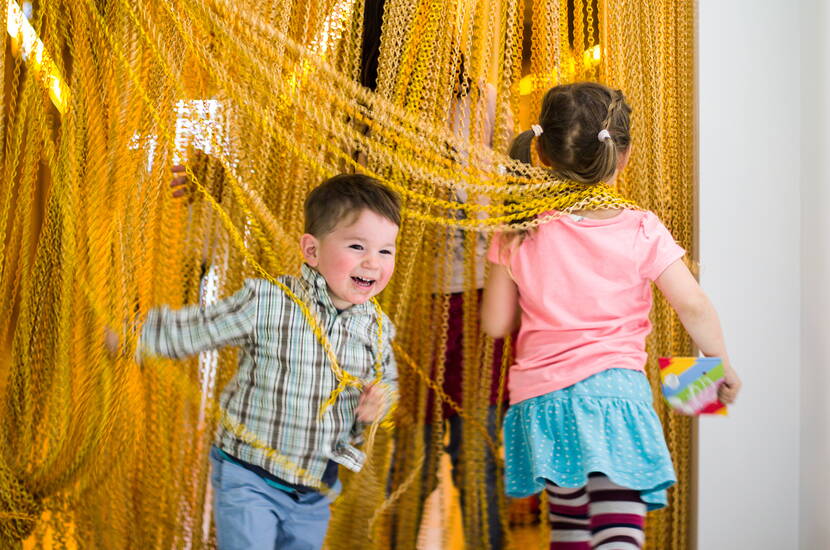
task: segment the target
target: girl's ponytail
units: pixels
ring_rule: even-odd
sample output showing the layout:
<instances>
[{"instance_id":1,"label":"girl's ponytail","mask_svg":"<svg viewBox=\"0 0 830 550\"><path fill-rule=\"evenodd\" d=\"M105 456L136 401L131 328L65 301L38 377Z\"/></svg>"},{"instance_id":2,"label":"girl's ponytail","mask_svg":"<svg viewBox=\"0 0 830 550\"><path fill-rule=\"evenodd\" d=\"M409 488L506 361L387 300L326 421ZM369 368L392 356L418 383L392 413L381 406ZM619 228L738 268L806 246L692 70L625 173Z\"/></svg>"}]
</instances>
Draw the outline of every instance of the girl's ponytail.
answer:
<instances>
[{"instance_id":1,"label":"girl's ponytail","mask_svg":"<svg viewBox=\"0 0 830 550\"><path fill-rule=\"evenodd\" d=\"M597 138L601 143L598 153L588 165L583 183L594 183L606 180L613 176L617 168L618 158L618 149L614 140L607 128L603 127L597 134Z\"/></svg>"}]
</instances>

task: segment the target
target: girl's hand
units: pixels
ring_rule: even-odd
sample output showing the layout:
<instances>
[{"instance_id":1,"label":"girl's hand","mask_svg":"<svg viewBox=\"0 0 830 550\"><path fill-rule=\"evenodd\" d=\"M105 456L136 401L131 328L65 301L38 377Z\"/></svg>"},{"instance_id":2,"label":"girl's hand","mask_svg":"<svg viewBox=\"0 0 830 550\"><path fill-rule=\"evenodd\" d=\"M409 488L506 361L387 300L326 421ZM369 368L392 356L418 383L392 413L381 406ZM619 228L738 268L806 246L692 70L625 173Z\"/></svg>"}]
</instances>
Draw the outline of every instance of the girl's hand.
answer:
<instances>
[{"instance_id":1,"label":"girl's hand","mask_svg":"<svg viewBox=\"0 0 830 550\"><path fill-rule=\"evenodd\" d=\"M366 423L371 423L383 417L388 407L388 392L382 387L377 384L371 384L365 388L360 397L358 405L356 409L356 416L358 421Z\"/></svg>"},{"instance_id":2,"label":"girl's hand","mask_svg":"<svg viewBox=\"0 0 830 550\"><path fill-rule=\"evenodd\" d=\"M733 404L742 386L742 383L736 372L732 368L727 359L723 359L723 363L725 372L724 382L720 386L718 390L718 397L721 402L726 405Z\"/></svg>"}]
</instances>

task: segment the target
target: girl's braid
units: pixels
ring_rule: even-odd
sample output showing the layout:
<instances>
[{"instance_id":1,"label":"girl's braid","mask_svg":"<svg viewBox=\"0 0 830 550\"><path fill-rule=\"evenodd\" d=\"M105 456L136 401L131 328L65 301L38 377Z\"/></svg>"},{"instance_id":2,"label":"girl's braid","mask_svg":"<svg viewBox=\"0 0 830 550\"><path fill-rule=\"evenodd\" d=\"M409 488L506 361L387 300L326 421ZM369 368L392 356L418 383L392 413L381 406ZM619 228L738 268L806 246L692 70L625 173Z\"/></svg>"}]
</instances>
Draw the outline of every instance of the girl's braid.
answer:
<instances>
[{"instance_id":1,"label":"girl's braid","mask_svg":"<svg viewBox=\"0 0 830 550\"><path fill-rule=\"evenodd\" d=\"M602 129L608 130L612 121L614 116L624 102L624 98L623 93L619 90L611 90L611 100L608 105L606 118L604 120L602 124Z\"/></svg>"}]
</instances>

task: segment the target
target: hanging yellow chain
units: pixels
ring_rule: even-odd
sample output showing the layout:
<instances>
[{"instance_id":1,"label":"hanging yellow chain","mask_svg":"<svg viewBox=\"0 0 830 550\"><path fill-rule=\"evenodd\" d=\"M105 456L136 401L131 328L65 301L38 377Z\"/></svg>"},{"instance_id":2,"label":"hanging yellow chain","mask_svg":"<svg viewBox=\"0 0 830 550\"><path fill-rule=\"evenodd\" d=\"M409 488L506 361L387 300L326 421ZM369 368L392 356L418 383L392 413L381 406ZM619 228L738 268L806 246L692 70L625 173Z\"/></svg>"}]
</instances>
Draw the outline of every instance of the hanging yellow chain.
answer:
<instances>
[{"instance_id":1,"label":"hanging yellow chain","mask_svg":"<svg viewBox=\"0 0 830 550\"><path fill-rule=\"evenodd\" d=\"M376 549L414 547L425 489L423 422L427 389L448 405L432 366L443 344L437 333L446 313L433 295L447 277L446 259L459 255L469 298L483 260L473 241L497 230L527 230L576 208L648 208L655 211L683 246L693 252L693 2L663 0L490 2L385 1L376 91L359 85L365 0L274 0L243 10L228 0L35 2L29 23L55 63L54 82L31 48L25 58L12 48L0 53L0 64L8 75L0 131L4 144L0 193L0 400L5 421L0 437L0 533L22 538L36 526L32 547L74 548L78 542L109 548L212 547L209 515L205 515L207 447L220 416L213 394L231 379L236 360L229 351L178 364L176 369L141 369L120 357L114 366L100 348L103 326L143 316L150 304L166 302L175 307L196 301L202 266L213 266L223 294L248 278L299 266L296 238L302 231L302 200L316 181L347 170L372 174L400 194L404 205L396 275L375 306L397 322L396 353L401 361L401 391L395 436L368 429L368 463L360 477L343 472L343 504L335 509L329 550L349 549L352 542ZM536 120L540 96L550 84L571 81L580 74L622 89L634 110L633 138L640 146L614 189L580 187L505 157L511 136ZM474 329L475 299L464 308L463 471L465 537L471 546L484 546L490 534L479 468L492 447L483 420L491 345ZM681 550L688 526L689 421L671 416L657 403L681 483L670 493L671 507L648 521L649 545ZM688 352L689 341L666 302L655 299L650 355ZM197 199L173 199L163 185L174 155L201 149L210 159L187 162ZM181 106L191 99L221 104L217 125L186 129L199 116ZM496 91L492 148L480 142L489 122L478 108L486 82ZM456 134L447 120L461 99L470 103L469 136ZM377 354L372 378L358 382L342 369L326 406L351 385L378 382ZM47 85L70 91L65 113L54 108ZM519 80L529 71L536 75L530 96L520 96ZM448 231L467 232L459 251L445 243ZM10 0L0 0L0 16L6 17ZM462 57L469 80L458 81ZM136 335L128 333L125 349L134 348ZM477 365L481 376L471 381L469 370Z\"/></svg>"}]
</instances>

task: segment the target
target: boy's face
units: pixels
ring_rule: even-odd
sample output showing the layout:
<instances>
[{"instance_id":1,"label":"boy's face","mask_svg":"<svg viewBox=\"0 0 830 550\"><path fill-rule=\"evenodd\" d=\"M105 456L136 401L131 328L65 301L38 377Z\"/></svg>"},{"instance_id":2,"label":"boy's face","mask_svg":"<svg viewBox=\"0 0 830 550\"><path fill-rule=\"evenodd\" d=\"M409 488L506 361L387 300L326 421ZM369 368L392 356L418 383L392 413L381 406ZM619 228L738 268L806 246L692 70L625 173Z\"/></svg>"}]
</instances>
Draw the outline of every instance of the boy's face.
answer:
<instances>
[{"instance_id":1,"label":"boy's face","mask_svg":"<svg viewBox=\"0 0 830 550\"><path fill-rule=\"evenodd\" d=\"M393 273L395 261L395 243L399 228L392 221L365 208L357 217L350 216L338 223L333 230L320 238L306 233L301 239L301 247L306 262L319 271L326 280L333 305L341 310L366 302L384 289Z\"/></svg>"}]
</instances>

